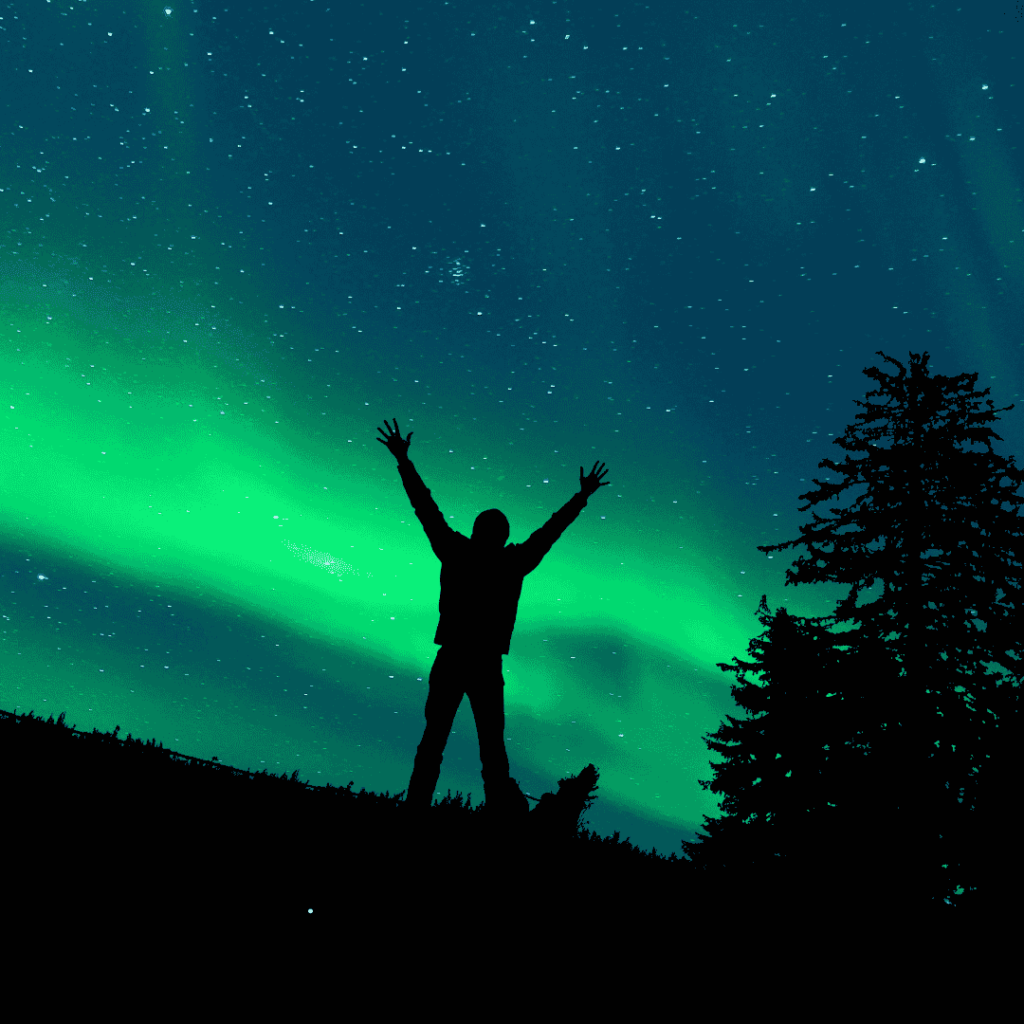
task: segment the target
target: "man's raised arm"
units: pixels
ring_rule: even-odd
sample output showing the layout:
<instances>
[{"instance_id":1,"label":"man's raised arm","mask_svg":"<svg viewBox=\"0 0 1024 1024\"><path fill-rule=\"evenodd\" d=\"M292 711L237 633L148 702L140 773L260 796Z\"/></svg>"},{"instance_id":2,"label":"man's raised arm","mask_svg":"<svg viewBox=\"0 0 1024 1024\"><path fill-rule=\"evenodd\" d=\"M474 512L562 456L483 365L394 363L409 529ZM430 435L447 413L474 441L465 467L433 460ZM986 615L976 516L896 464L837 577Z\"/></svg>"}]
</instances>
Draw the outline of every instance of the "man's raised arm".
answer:
<instances>
[{"instance_id":1,"label":"man's raised arm","mask_svg":"<svg viewBox=\"0 0 1024 1024\"><path fill-rule=\"evenodd\" d=\"M594 470L584 479L582 466L580 470L580 490L540 528L533 533L521 547L521 557L520 566L524 575L534 570L569 525L575 520L586 505L589 498L602 486L607 486L610 482L601 482L601 477L607 473L606 469L598 473L598 463L594 463Z\"/></svg>"},{"instance_id":2,"label":"man's raised arm","mask_svg":"<svg viewBox=\"0 0 1024 1024\"><path fill-rule=\"evenodd\" d=\"M412 432L403 440L397 424L397 419L393 419L394 429L385 421L386 432L377 427L378 432L385 436L377 439L388 448L396 458L401 479L414 510L424 529L436 555L441 558L448 536L454 532L447 523L424 483L410 460L408 453Z\"/></svg>"}]
</instances>

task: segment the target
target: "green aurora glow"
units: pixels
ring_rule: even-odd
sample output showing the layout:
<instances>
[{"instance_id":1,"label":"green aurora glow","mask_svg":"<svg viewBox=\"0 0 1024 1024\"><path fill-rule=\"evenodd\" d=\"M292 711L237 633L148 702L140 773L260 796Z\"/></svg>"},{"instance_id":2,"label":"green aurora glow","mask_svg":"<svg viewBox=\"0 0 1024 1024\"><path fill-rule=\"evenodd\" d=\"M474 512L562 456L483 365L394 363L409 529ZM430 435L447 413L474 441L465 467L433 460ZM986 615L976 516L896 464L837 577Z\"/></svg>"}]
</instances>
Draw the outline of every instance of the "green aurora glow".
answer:
<instances>
[{"instance_id":1,"label":"green aurora glow","mask_svg":"<svg viewBox=\"0 0 1024 1024\"><path fill-rule=\"evenodd\" d=\"M1001 406L1024 376L1008 325L1021 323L1019 158L1006 139L1021 128L1002 81L983 93L989 38L931 12L913 30L917 47L937 36L972 67L962 87L938 69L934 94L895 104L899 27L824 26L785 3L752 19L733 5L696 25L630 28L629 47L589 8L513 68L501 47L527 45L472 11L437 13L436 35L383 21L344 27L323 11L212 16L185 6L170 20L154 5L128 34L113 9L27 12L15 27L26 43L0 74L22 125L0 152L0 331L4 440L0 707L135 736L236 766L394 794L406 788L423 726L440 569L375 429L392 416L414 433L411 457L442 511L467 536L479 510L501 507L520 543L578 489L578 466L606 461L609 480L525 583L505 676L507 747L514 777L535 796L592 761L601 775L589 826L667 855L718 811L703 735L737 710L719 663L746 657L761 593L799 616L830 613L843 588L782 588L789 559L764 557L755 546L796 537L803 494L869 386L863 367L928 347L934 372L976 371ZM438 791L483 797L473 713L463 700L445 755ZM827 67L773 68L752 58L775 39L785 54L852 53L840 91ZM1012 415L999 426L1008 451L1020 450L1021 430ZM658 57L630 78L639 44ZM936 104L935 122L906 120L925 102ZM965 180L983 196L956 199Z\"/></svg>"}]
</instances>

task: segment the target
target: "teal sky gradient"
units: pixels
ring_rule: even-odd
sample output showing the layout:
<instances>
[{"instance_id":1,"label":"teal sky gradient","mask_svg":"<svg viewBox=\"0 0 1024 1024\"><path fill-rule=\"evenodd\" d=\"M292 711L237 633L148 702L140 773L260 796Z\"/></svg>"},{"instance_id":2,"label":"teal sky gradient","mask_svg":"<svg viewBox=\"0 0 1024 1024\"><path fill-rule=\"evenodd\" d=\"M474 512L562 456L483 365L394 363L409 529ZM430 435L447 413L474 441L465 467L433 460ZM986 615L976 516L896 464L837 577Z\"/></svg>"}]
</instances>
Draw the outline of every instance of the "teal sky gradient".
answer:
<instances>
[{"instance_id":1,"label":"teal sky gradient","mask_svg":"<svg viewBox=\"0 0 1024 1024\"><path fill-rule=\"evenodd\" d=\"M998 407L1018 400L1024 285L1017 22L1000 14L903 14L857 22L782 1L770 12L740 4L608 8L569 4L522 18L479 3L358 15L272 4L256 14L93 4L28 13L3 23L24 45L0 73L8 126L0 136L0 360L5 471L0 475L0 706L159 741L186 754L378 792L405 790L421 736L441 571L376 430L387 417L414 434L410 456L451 525L467 535L483 508L501 507L520 543L578 490L579 467L605 461L611 486L602 488L525 583L505 675L507 747L514 777L534 796L593 762L601 774L589 827L670 854L717 810L704 735L737 710L719 663L746 657L761 594L801 616L831 613L841 588L782 588L789 560L755 548L796 537L805 493L871 384L862 368L927 348L934 373L976 372ZM445 754L438 790L483 798L475 724L464 700ZM1021 451L1021 420L1012 412L997 425L1005 453Z\"/></svg>"}]
</instances>

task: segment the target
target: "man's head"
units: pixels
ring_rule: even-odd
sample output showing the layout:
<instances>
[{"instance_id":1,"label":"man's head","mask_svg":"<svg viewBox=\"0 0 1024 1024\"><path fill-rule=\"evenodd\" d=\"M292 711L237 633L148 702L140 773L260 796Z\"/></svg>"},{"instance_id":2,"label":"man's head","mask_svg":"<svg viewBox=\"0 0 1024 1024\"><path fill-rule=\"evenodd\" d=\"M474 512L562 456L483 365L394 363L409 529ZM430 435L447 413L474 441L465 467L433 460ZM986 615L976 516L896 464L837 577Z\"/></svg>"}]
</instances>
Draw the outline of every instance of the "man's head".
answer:
<instances>
[{"instance_id":1,"label":"man's head","mask_svg":"<svg viewBox=\"0 0 1024 1024\"><path fill-rule=\"evenodd\" d=\"M472 540L488 548L503 548L508 539L510 530L508 521L504 514L498 509L489 509L480 513L475 519L472 535Z\"/></svg>"}]
</instances>

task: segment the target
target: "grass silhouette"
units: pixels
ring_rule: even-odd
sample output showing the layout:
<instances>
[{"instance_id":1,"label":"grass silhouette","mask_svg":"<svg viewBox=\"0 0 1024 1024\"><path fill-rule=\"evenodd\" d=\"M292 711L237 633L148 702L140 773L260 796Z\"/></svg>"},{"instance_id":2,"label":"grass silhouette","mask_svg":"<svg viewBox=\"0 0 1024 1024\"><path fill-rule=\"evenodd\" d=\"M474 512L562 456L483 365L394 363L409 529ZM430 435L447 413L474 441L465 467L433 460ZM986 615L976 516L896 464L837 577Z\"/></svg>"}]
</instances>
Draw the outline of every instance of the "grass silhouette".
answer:
<instances>
[{"instance_id":1,"label":"grass silhouette","mask_svg":"<svg viewBox=\"0 0 1024 1024\"><path fill-rule=\"evenodd\" d=\"M247 921L268 927L308 919L393 921L424 913L449 915L460 894L469 892L477 903L522 897L517 913L533 908L550 916L569 913L579 922L584 904L601 917L628 918L680 891L687 860L643 851L615 835L603 838L580 825L580 817L593 801L599 775L593 765L562 781L528 812L512 819L450 793L420 815L409 814L401 795L308 784L292 776L252 772L174 752L157 743L109 733L79 731L58 720L0 711L0 755L8 787L8 878L13 870L20 913L43 917L134 911L185 929L206 923Z\"/></svg>"}]
</instances>

